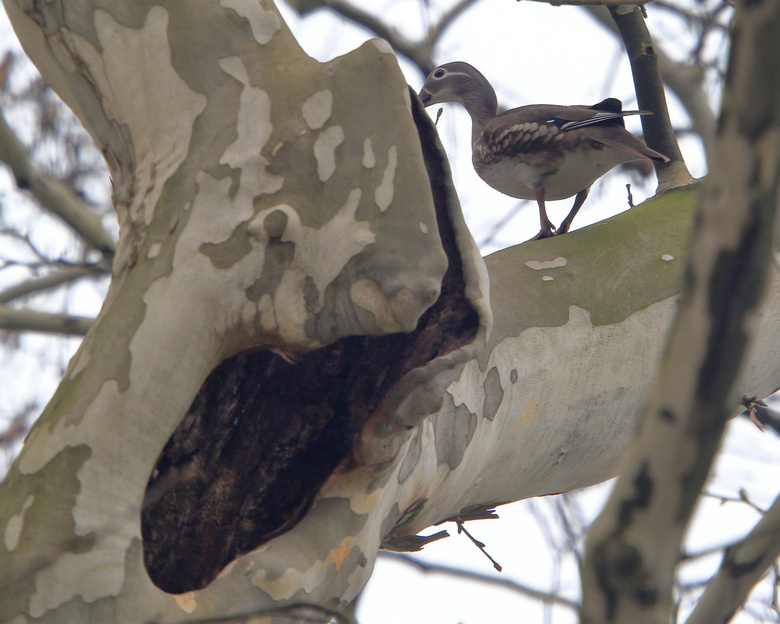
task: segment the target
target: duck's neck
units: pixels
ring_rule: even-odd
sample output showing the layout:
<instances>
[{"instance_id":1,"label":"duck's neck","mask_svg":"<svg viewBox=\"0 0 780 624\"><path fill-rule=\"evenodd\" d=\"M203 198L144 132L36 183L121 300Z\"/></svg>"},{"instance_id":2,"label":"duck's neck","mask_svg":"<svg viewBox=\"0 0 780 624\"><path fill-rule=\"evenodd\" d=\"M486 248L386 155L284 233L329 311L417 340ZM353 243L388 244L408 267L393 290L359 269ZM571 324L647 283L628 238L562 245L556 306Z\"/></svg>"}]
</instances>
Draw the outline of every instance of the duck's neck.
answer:
<instances>
[{"instance_id":1,"label":"duck's neck","mask_svg":"<svg viewBox=\"0 0 780 624\"><path fill-rule=\"evenodd\" d=\"M469 81L468 88L461 93L461 102L471 116L472 122L472 138L475 139L479 136L487 123L495 117L497 110L497 98L494 90L487 80L480 76L479 79L476 77Z\"/></svg>"}]
</instances>

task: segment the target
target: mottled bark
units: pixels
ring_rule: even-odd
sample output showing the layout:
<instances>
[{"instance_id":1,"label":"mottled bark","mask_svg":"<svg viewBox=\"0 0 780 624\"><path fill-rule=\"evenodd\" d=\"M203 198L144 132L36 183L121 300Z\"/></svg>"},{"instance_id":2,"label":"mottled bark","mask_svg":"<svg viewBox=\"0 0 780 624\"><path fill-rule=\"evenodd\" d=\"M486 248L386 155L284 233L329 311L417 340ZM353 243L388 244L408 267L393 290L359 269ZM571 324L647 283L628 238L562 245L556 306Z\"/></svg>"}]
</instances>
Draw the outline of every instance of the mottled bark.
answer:
<instances>
[{"instance_id":1,"label":"mottled bark","mask_svg":"<svg viewBox=\"0 0 780 624\"><path fill-rule=\"evenodd\" d=\"M780 1L765 0L738 6L721 113L710 159L710 176L703 182L683 295L663 359L634 442L621 469L621 475L603 512L589 533L583 589L583 621L591 623L661 624L670 620L674 574L684 533L718 450L727 422L752 394L745 392L744 379L754 374L754 352L763 349L760 325L775 306L773 284L778 275L773 253L776 214L780 187L780 70L771 60L780 52ZM727 621L734 611L720 613L721 621ZM762 562L766 568L773 560L768 556ZM769 282L769 294L764 299L765 283Z\"/></svg>"},{"instance_id":2,"label":"mottled bark","mask_svg":"<svg viewBox=\"0 0 780 624\"><path fill-rule=\"evenodd\" d=\"M414 104L388 45L377 40L329 63L319 64L302 53L271 2L101 3L70 0L34 4L6 0L7 10L31 58L89 129L110 165L121 232L107 301L0 490L0 620L56 622L242 621L257 613L298 617L345 607L363 589L382 541L394 544L466 508L579 488L611 476L634 427L636 411L654 371L680 291L694 189L678 190L600 224L554 239L523 244L482 260L465 225L432 122ZM763 339L739 388L747 395L766 396L780 380L780 282L772 280L767 311L756 325Z\"/></svg>"}]
</instances>

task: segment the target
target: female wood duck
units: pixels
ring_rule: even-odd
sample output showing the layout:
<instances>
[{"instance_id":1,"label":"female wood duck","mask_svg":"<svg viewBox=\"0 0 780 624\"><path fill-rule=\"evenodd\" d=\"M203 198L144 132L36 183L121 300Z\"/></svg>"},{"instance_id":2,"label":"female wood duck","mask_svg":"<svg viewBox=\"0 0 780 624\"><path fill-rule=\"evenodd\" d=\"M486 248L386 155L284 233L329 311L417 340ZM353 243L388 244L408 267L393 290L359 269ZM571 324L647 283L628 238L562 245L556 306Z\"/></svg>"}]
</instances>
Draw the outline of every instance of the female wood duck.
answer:
<instances>
[{"instance_id":1,"label":"female wood duck","mask_svg":"<svg viewBox=\"0 0 780 624\"><path fill-rule=\"evenodd\" d=\"M497 114L497 100L494 89L480 72L466 62L450 62L437 67L427 78L419 96L425 106L447 102L457 102L465 107L472 119L472 162L479 176L497 190L512 197L537 200L540 214L541 230L535 238L543 238L567 232L575 216L585 201L592 183L617 165L630 161L647 158L655 162L669 162L667 157L649 148L625 129L623 117L630 115L648 115L648 111L623 111L621 100L610 98L592 106L530 105L516 108ZM546 215L545 201L564 199L575 195L574 206L557 230Z\"/></svg>"}]
</instances>

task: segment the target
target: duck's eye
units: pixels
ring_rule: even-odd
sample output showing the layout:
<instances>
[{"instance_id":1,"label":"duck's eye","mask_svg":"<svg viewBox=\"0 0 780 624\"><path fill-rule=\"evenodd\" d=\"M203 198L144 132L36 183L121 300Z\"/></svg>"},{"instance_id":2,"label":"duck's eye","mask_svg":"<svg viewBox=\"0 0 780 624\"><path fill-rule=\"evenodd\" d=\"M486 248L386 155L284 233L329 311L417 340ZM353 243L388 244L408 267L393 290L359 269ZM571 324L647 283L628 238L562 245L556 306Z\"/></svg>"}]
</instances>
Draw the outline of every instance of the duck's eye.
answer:
<instances>
[{"instance_id":1,"label":"duck's eye","mask_svg":"<svg viewBox=\"0 0 780 624\"><path fill-rule=\"evenodd\" d=\"M433 74L434 77L436 78L440 78L444 76L445 72L445 70L441 68L435 70Z\"/></svg>"}]
</instances>

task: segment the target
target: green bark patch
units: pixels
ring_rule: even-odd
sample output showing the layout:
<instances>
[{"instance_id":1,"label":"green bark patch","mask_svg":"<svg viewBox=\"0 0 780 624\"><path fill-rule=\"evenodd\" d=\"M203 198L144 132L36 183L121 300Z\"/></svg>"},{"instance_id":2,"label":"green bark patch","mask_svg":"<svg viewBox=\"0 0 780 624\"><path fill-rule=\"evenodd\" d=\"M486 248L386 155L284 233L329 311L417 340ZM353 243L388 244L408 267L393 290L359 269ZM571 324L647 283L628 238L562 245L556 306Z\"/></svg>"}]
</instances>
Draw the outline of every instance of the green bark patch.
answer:
<instances>
[{"instance_id":1,"label":"green bark patch","mask_svg":"<svg viewBox=\"0 0 780 624\"><path fill-rule=\"evenodd\" d=\"M486 258L492 283L500 283L503 288L491 290L491 300L495 315L494 337L516 336L527 327L553 327L563 325L569 320L569 307L575 305L588 311L594 326L619 323L635 312L680 293L686 257L686 246L691 233L695 187L686 187L668 192L607 220L559 237L529 242L500 251Z\"/></svg>"},{"instance_id":2,"label":"green bark patch","mask_svg":"<svg viewBox=\"0 0 780 624\"><path fill-rule=\"evenodd\" d=\"M75 536L75 524L72 511L76 504L76 498L81 488L76 474L93 453L87 445L66 447L34 475L23 475L14 467L4 480L0 493L3 503L0 512L0 549L5 564L0 567L0 621L9 621L16 614L26 612L29 599L35 592L35 576L38 570L45 568L67 552L82 552L89 549L94 542L94 535ZM42 551L39 547L40 543L51 544L50 548Z\"/></svg>"}]
</instances>

